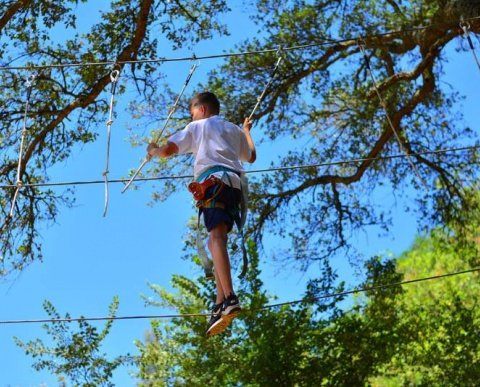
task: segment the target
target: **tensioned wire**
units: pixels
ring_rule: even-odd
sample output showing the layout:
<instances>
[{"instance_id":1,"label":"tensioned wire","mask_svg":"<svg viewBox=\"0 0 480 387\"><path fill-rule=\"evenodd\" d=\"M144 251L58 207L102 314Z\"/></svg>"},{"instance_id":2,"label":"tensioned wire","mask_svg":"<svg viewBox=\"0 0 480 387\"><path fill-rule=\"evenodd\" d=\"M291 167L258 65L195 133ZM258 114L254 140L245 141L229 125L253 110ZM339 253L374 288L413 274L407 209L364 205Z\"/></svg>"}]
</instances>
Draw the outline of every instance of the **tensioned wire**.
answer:
<instances>
[{"instance_id":1,"label":"tensioned wire","mask_svg":"<svg viewBox=\"0 0 480 387\"><path fill-rule=\"evenodd\" d=\"M13 66L0 66L0 71L19 70L29 70L55 68L94 66L106 66L128 64L142 64L200 60L222 58L241 56L265 54L278 52L278 48L267 49L239 52L234 52L219 54L214 54L199 56L194 55L186 57L169 58L165 57L150 59L140 59L120 61L76 62L78 63L64 63L37 65ZM356 37L341 39L323 39L319 42L315 43L282 47L282 51L291 51L311 48L328 45L340 44L350 42L355 42L359 40L369 40L391 35L399 35L407 33L416 32L440 26L439 24L431 24L429 25L388 31L381 33L366 35L360 35ZM480 16L460 20L466 22L480 19Z\"/></svg>"},{"instance_id":2,"label":"tensioned wire","mask_svg":"<svg viewBox=\"0 0 480 387\"><path fill-rule=\"evenodd\" d=\"M282 306L293 305L303 303L312 303L322 299L338 297L352 294L368 292L415 283L446 278L480 271L480 267L476 267L469 269L426 277L377 285L348 290L342 292L330 293L318 296L312 296L297 300L271 304L260 308L246 309L242 310L246 312L255 312ZM51 323L68 322L89 321L122 320L155 319L192 318L190 317L208 317L211 313L188 313L186 314L176 314L146 315L112 316L90 317L68 318L46 319L3 320L0 320L0 324L16 324L39 323Z\"/></svg>"},{"instance_id":3,"label":"tensioned wire","mask_svg":"<svg viewBox=\"0 0 480 387\"><path fill-rule=\"evenodd\" d=\"M405 154L399 154L367 158L359 158L326 162L311 164L264 168L245 171L245 173L249 174L266 173L279 171L298 170L312 168L318 168L328 166L351 164L370 161L378 161L407 158L408 156L413 157L423 155L432 155L463 151L476 150L480 149L480 144L471 146L416 152ZM23 184L22 187L44 187L65 186L86 185L103 184L104 180L84 180L80 181L74 181L52 182ZM182 179L191 179L193 175L174 175L172 176L164 176L137 178L134 182L147 181L171 180ZM123 179L117 179L109 180L110 183L126 183L131 179L125 178ZM2 184L0 189L5 189L16 188L16 184Z\"/></svg>"}]
</instances>

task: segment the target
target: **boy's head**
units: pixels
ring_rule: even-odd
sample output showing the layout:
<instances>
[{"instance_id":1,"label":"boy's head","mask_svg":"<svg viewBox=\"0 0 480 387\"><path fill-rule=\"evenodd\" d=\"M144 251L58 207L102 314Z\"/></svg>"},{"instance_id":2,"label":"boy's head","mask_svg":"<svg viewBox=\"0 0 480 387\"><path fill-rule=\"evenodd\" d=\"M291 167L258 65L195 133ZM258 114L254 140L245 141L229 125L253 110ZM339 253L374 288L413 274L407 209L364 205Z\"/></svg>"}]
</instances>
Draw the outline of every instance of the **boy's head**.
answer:
<instances>
[{"instance_id":1,"label":"boy's head","mask_svg":"<svg viewBox=\"0 0 480 387\"><path fill-rule=\"evenodd\" d=\"M216 95L210 92L203 92L195 95L191 100L189 105L192 121L210 117L219 114L220 109L220 105Z\"/></svg>"}]
</instances>

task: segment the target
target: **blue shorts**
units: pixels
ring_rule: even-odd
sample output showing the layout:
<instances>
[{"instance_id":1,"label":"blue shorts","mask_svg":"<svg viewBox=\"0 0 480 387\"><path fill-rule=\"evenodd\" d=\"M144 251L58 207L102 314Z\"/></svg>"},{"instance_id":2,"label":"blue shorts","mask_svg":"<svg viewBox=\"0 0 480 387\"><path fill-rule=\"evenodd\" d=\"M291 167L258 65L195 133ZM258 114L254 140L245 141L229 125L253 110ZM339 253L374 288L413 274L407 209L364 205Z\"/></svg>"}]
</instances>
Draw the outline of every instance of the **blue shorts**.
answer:
<instances>
[{"instance_id":1,"label":"blue shorts","mask_svg":"<svg viewBox=\"0 0 480 387\"><path fill-rule=\"evenodd\" d=\"M221 208L204 208L203 211L204 223L208 231L209 232L220 224L226 224L228 228L229 233L233 227L234 220L233 215L234 213L239 211L239 207L241 198L241 192L239 189L233 188L226 184L224 184L223 188L219 195L214 200L225 205L225 209ZM211 198L219 188L219 185L215 185L206 190L205 199Z\"/></svg>"}]
</instances>

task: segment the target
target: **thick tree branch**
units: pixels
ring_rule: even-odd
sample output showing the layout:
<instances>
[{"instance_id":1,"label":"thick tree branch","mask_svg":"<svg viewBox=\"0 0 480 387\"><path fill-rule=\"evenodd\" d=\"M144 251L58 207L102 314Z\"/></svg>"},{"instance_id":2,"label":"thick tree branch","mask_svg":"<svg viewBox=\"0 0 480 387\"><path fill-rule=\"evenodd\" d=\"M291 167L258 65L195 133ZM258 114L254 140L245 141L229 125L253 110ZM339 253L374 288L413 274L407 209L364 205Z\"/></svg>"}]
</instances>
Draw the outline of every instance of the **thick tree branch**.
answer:
<instances>
[{"instance_id":1,"label":"thick tree branch","mask_svg":"<svg viewBox=\"0 0 480 387\"><path fill-rule=\"evenodd\" d=\"M75 110L79 108L85 108L94 102L99 95L110 82L110 75L108 74L97 80L88 92L71 103L61 110L57 117L47 125L36 136L28 146L25 151L24 156L21 162L21 168L22 174L25 169L26 165L33 155L38 147L45 141L47 135L59 125ZM141 44L145 36L148 22L148 17L152 6L153 0L143 0L137 18L137 23L134 35L130 44L124 48L118 56L116 61L125 61L133 59L137 54L141 46ZM2 168L2 174L8 174L12 168L16 168L16 163L9 163Z\"/></svg>"},{"instance_id":2,"label":"thick tree branch","mask_svg":"<svg viewBox=\"0 0 480 387\"><path fill-rule=\"evenodd\" d=\"M0 31L2 31L5 27L8 22L13 18L18 11L26 7L31 3L32 3L32 0L18 0L9 7L5 13L0 19Z\"/></svg>"}]
</instances>

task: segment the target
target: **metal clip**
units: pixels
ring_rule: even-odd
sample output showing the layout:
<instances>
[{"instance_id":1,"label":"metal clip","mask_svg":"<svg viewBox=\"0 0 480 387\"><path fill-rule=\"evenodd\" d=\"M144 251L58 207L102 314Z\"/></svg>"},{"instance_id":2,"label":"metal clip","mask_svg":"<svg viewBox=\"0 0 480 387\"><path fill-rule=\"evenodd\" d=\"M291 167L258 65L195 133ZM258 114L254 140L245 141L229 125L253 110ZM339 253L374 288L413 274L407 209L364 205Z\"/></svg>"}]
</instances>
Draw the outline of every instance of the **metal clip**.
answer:
<instances>
[{"instance_id":1,"label":"metal clip","mask_svg":"<svg viewBox=\"0 0 480 387\"><path fill-rule=\"evenodd\" d=\"M110 78L112 83L118 82L116 81L118 80L120 73L120 71L116 69L114 69L110 74Z\"/></svg>"},{"instance_id":2,"label":"metal clip","mask_svg":"<svg viewBox=\"0 0 480 387\"><path fill-rule=\"evenodd\" d=\"M464 21L462 17L462 21L459 24L460 28L462 29L464 33L463 36L468 39L469 31L471 27L469 23Z\"/></svg>"},{"instance_id":3,"label":"metal clip","mask_svg":"<svg viewBox=\"0 0 480 387\"><path fill-rule=\"evenodd\" d=\"M32 87L36 79L36 75L34 74L30 74L25 80L25 84L28 88Z\"/></svg>"}]
</instances>

